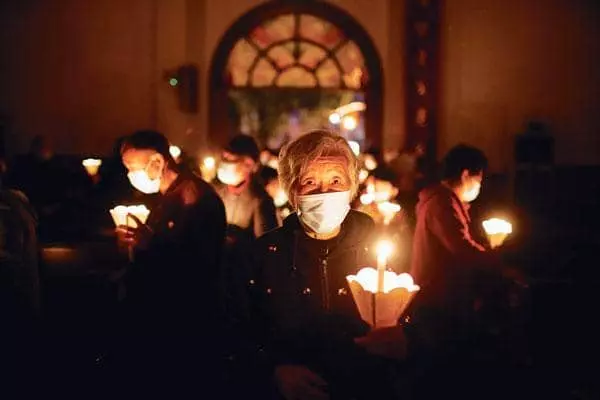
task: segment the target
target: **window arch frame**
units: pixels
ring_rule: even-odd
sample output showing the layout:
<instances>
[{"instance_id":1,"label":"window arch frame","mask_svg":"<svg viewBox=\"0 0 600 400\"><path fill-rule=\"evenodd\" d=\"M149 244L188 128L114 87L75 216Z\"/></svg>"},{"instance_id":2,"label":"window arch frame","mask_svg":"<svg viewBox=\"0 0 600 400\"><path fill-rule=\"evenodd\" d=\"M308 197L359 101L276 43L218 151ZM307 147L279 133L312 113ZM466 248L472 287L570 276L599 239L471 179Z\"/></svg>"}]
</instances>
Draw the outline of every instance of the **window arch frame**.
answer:
<instances>
[{"instance_id":1,"label":"window arch frame","mask_svg":"<svg viewBox=\"0 0 600 400\"><path fill-rule=\"evenodd\" d=\"M231 123L228 119L227 104L227 94L230 89L240 88L233 85L223 77L228 68L229 55L239 40L249 37L254 29L266 22L280 16L288 14L299 15L311 15L329 22L342 32L346 40L341 42L354 42L362 54L368 80L364 86L359 89L346 89L363 91L367 105L365 113L366 139L369 146L380 149L382 139L383 115L382 101L383 97L383 73L380 56L370 36L360 24L348 13L338 7L325 2L309 1L298 2L289 0L268 2L252 9L237 19L224 33L213 55L209 75L209 139L211 143L218 147L224 146L227 140L225 132L229 132ZM317 87L316 90L332 90L327 87ZM261 89L259 86L251 89ZM332 59L326 56L325 60Z\"/></svg>"}]
</instances>

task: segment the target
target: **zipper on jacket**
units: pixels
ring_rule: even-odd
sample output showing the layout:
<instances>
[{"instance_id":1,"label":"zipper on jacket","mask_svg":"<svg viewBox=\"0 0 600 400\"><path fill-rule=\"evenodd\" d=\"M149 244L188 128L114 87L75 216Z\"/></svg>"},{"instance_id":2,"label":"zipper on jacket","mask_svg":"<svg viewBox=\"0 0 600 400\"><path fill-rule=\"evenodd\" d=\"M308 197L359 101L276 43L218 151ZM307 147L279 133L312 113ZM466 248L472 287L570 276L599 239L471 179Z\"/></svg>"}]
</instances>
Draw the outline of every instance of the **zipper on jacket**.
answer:
<instances>
[{"instance_id":1,"label":"zipper on jacket","mask_svg":"<svg viewBox=\"0 0 600 400\"><path fill-rule=\"evenodd\" d=\"M330 311L330 295L329 291L328 270L328 255L329 251L328 247L324 250L324 254L321 259L321 279L322 301L322 305L325 311Z\"/></svg>"}]
</instances>

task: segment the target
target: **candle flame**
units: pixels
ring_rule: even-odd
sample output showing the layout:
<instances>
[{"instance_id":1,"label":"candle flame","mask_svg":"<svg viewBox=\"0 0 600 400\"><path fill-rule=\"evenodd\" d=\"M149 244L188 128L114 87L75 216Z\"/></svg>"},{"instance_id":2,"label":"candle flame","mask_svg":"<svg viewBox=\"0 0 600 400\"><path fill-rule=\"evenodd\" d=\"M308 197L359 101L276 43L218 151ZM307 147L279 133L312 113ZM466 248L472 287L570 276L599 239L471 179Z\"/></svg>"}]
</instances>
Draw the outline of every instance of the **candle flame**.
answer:
<instances>
[{"instance_id":1,"label":"candle flame","mask_svg":"<svg viewBox=\"0 0 600 400\"><path fill-rule=\"evenodd\" d=\"M388 240L382 240L377 244L376 249L377 257L379 258L383 258L387 259L392 253L393 249L393 244Z\"/></svg>"}]
</instances>

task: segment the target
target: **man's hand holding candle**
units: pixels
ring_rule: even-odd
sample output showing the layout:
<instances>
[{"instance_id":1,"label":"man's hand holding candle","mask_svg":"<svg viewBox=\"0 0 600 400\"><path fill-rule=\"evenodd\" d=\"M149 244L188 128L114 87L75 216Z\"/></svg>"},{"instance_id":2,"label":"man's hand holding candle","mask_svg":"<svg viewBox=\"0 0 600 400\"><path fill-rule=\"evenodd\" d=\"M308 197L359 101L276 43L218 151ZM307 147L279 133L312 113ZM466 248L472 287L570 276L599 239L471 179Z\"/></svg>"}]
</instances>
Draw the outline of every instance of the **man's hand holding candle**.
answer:
<instances>
[{"instance_id":1,"label":"man's hand holding candle","mask_svg":"<svg viewBox=\"0 0 600 400\"><path fill-rule=\"evenodd\" d=\"M117 226L117 236L120 243L140 249L146 249L153 235L153 230L136 216L130 213L127 217L132 219L136 222L136 227L121 225Z\"/></svg>"}]
</instances>

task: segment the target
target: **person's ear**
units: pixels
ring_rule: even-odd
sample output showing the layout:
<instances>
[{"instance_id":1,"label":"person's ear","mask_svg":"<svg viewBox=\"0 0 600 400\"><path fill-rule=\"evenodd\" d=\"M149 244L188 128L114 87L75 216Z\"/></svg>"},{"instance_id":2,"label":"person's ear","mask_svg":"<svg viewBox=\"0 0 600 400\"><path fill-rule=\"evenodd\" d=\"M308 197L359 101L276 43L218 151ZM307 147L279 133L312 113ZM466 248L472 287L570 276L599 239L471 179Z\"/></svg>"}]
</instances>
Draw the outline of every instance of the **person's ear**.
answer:
<instances>
[{"instance_id":1,"label":"person's ear","mask_svg":"<svg viewBox=\"0 0 600 400\"><path fill-rule=\"evenodd\" d=\"M151 155L148 169L148 173L151 179L155 179L160 177L164 172L166 165L166 161L164 156L158 153Z\"/></svg>"},{"instance_id":2,"label":"person's ear","mask_svg":"<svg viewBox=\"0 0 600 400\"><path fill-rule=\"evenodd\" d=\"M244 159L244 163L246 167L247 167L251 174L254 174L258 172L260 165L260 164L249 157L245 157Z\"/></svg>"},{"instance_id":3,"label":"person's ear","mask_svg":"<svg viewBox=\"0 0 600 400\"><path fill-rule=\"evenodd\" d=\"M466 169L464 169L461 174L461 184L464 184L468 182L470 177L470 174L468 170Z\"/></svg>"}]
</instances>

